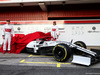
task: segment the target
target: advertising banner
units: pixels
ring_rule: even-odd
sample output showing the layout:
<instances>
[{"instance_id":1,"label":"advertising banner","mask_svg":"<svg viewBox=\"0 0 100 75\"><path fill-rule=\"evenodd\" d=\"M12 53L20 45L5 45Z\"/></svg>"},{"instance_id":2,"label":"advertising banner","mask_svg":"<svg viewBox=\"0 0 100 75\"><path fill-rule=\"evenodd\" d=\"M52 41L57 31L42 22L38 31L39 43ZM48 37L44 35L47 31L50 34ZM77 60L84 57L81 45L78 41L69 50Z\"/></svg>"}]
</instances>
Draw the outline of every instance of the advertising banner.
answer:
<instances>
[{"instance_id":1,"label":"advertising banner","mask_svg":"<svg viewBox=\"0 0 100 75\"><path fill-rule=\"evenodd\" d=\"M100 20L97 21L97 20L92 21L94 20L88 21L89 20L85 21L66 21L64 22L65 32L66 36L64 36L62 35L63 40L69 41L73 40L73 42L78 41L82 41L86 43L86 45L91 46L100 46Z\"/></svg>"},{"instance_id":2,"label":"advertising banner","mask_svg":"<svg viewBox=\"0 0 100 75\"><path fill-rule=\"evenodd\" d=\"M94 20L96 21L68 21L70 20L66 21L62 20L57 20L56 23L59 28L58 27L60 34L58 40L59 41L64 41L71 42L72 39L73 41L73 43L77 41L81 41L85 42L87 46L100 46L100 20L98 21ZM24 35L31 33L39 31L44 32L44 33L51 32L51 28L53 25L53 20L47 21L49 20L44 20L42 21L12 21L11 24L13 25L14 29L14 33L17 34L26 34ZM1 20L0 25L0 43L1 45L3 41L1 33L2 29L2 27L5 23L6 25L6 22L2 22Z\"/></svg>"}]
</instances>

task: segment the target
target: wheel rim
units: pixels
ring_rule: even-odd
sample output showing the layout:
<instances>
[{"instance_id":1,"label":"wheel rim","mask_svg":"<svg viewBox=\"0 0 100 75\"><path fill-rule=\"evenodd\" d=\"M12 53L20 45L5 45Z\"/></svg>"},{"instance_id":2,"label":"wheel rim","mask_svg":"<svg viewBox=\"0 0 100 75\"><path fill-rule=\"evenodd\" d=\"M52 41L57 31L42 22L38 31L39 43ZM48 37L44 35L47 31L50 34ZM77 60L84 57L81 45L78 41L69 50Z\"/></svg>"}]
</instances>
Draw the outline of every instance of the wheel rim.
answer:
<instances>
[{"instance_id":1,"label":"wheel rim","mask_svg":"<svg viewBox=\"0 0 100 75\"><path fill-rule=\"evenodd\" d=\"M62 48L56 48L55 53L56 54L55 57L59 58L63 58L63 56L64 52L63 52Z\"/></svg>"}]
</instances>

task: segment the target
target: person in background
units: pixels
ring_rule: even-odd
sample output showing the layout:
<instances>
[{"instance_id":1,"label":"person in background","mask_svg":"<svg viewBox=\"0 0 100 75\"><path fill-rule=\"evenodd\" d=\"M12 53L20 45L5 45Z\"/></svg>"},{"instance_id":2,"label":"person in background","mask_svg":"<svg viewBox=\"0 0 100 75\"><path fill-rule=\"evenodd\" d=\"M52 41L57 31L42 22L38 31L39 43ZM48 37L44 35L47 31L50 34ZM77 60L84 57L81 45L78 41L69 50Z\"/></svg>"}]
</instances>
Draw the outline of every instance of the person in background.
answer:
<instances>
[{"instance_id":1,"label":"person in background","mask_svg":"<svg viewBox=\"0 0 100 75\"><path fill-rule=\"evenodd\" d=\"M10 20L8 18L6 21L7 24L4 25L2 29L2 36L4 41L3 46L3 54L5 54L7 52L5 51L8 50L8 53L11 53L11 34L12 32L14 37L15 35L14 34L14 30L12 25L10 24ZM6 49L6 46L8 40L8 48Z\"/></svg>"},{"instance_id":2,"label":"person in background","mask_svg":"<svg viewBox=\"0 0 100 75\"><path fill-rule=\"evenodd\" d=\"M56 22L57 21L53 21L53 26L51 28L51 36L52 36L56 39L58 39L59 35L58 25L57 27Z\"/></svg>"}]
</instances>

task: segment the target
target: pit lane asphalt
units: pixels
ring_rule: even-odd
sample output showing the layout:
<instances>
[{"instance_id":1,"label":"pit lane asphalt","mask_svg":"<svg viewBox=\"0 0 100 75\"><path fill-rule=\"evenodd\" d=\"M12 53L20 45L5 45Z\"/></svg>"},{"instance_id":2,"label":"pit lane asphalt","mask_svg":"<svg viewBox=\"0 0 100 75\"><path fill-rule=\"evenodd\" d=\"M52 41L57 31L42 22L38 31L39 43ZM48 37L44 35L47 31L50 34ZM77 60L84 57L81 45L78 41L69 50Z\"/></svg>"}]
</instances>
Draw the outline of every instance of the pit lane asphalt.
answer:
<instances>
[{"instance_id":1,"label":"pit lane asphalt","mask_svg":"<svg viewBox=\"0 0 100 75\"><path fill-rule=\"evenodd\" d=\"M13 54L7 54L9 53L4 54L0 53L0 75L48 75L46 74L51 75L51 74L54 75L77 75L81 74L82 75L100 75L100 63L98 63L94 65L88 67L74 64L71 64L71 58L69 61L65 62L59 62L55 61L55 59L53 57L53 56L36 55L35 55L27 53Z\"/></svg>"}]
</instances>

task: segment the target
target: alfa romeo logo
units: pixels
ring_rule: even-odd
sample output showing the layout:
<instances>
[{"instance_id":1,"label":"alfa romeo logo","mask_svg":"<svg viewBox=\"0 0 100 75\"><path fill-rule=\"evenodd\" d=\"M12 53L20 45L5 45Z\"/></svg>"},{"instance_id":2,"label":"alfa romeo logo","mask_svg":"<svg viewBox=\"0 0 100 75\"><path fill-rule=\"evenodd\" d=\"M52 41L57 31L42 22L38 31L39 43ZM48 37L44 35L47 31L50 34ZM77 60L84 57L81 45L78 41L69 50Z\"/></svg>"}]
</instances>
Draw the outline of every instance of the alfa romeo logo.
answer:
<instances>
[{"instance_id":1,"label":"alfa romeo logo","mask_svg":"<svg viewBox=\"0 0 100 75\"><path fill-rule=\"evenodd\" d=\"M91 28L94 30L96 30L96 27L94 26Z\"/></svg>"},{"instance_id":2,"label":"alfa romeo logo","mask_svg":"<svg viewBox=\"0 0 100 75\"><path fill-rule=\"evenodd\" d=\"M100 31L96 30L96 27L94 26L93 25L92 30L89 30L88 33L100 33Z\"/></svg>"},{"instance_id":3,"label":"alfa romeo logo","mask_svg":"<svg viewBox=\"0 0 100 75\"><path fill-rule=\"evenodd\" d=\"M20 30L22 28L18 27L17 30Z\"/></svg>"}]
</instances>

